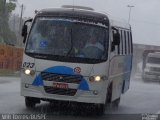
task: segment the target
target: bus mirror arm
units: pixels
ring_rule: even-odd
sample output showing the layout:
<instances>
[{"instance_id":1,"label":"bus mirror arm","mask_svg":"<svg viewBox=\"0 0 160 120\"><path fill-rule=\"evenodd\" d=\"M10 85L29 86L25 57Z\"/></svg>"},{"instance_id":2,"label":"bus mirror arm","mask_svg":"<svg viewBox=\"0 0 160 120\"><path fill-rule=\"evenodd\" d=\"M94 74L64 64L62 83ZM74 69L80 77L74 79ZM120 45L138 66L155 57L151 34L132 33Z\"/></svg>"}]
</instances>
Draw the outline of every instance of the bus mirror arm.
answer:
<instances>
[{"instance_id":1,"label":"bus mirror arm","mask_svg":"<svg viewBox=\"0 0 160 120\"><path fill-rule=\"evenodd\" d=\"M22 30L22 34L20 34L24 37L23 42L24 44L25 42L27 37L27 33L28 27L26 24L26 23L31 22L32 22L33 19L28 19L30 20L26 20L24 23Z\"/></svg>"}]
</instances>

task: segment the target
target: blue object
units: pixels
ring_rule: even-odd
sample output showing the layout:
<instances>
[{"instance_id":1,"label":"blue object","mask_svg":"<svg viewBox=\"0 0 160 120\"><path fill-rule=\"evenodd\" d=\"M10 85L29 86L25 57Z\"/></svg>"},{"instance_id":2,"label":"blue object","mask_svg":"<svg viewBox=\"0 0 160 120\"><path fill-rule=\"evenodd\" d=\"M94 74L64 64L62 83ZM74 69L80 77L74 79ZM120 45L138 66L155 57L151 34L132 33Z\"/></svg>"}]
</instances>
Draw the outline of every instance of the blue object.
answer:
<instances>
[{"instance_id":1,"label":"blue object","mask_svg":"<svg viewBox=\"0 0 160 120\"><path fill-rule=\"evenodd\" d=\"M40 75L38 75L33 82L32 85L37 86L44 86L43 80L42 79Z\"/></svg>"},{"instance_id":2,"label":"blue object","mask_svg":"<svg viewBox=\"0 0 160 120\"><path fill-rule=\"evenodd\" d=\"M75 73L73 69L69 67L63 66L54 66L56 67L52 67L45 70L43 72L55 73L60 74L77 75L83 76L81 75L82 74ZM82 77L82 79L78 88L80 90L84 90L88 91L89 90L89 86L87 82L84 78L85 77ZM32 84L32 85L37 86L44 86L43 79L42 81L41 74L39 74L35 79Z\"/></svg>"},{"instance_id":3,"label":"blue object","mask_svg":"<svg viewBox=\"0 0 160 120\"><path fill-rule=\"evenodd\" d=\"M89 91L89 87L87 81L84 79L82 80L81 81L78 89L81 90Z\"/></svg>"},{"instance_id":4,"label":"blue object","mask_svg":"<svg viewBox=\"0 0 160 120\"><path fill-rule=\"evenodd\" d=\"M48 45L48 44L47 40L44 40L40 41L40 47L43 48L47 47Z\"/></svg>"}]
</instances>

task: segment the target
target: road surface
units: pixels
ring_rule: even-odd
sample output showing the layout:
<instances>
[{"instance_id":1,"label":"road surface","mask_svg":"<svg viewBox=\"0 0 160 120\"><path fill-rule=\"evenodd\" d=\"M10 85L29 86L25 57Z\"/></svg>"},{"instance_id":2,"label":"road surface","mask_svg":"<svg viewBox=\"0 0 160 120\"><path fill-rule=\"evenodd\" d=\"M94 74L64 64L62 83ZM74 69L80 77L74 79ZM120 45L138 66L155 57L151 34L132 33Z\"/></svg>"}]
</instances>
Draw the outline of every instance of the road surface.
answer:
<instances>
[{"instance_id":1,"label":"road surface","mask_svg":"<svg viewBox=\"0 0 160 120\"><path fill-rule=\"evenodd\" d=\"M113 109L109 108L105 111L105 115L101 116L87 115L83 115L83 110L79 110L75 112L75 110L67 107L68 106L62 106L61 109L58 109L46 102L42 102L42 104L38 105L34 109L30 110L26 109L24 101L24 99L20 94L20 78L16 77L0 77L0 113L7 114L35 114L39 113L48 114L48 116L54 118L54 120L61 120L65 119L66 120L82 120L80 119L91 120L97 119L101 120L105 119L112 120L120 120L120 119L124 120L124 118L127 120L127 119L132 120L136 120L142 119L142 114L147 113L151 113L155 114L160 113L160 83L156 82L152 83L153 82L148 82L144 83L140 78L141 77L135 77L135 78L131 80L130 88L128 92L122 96L119 108L117 109ZM72 114L75 113L77 114Z\"/></svg>"}]
</instances>

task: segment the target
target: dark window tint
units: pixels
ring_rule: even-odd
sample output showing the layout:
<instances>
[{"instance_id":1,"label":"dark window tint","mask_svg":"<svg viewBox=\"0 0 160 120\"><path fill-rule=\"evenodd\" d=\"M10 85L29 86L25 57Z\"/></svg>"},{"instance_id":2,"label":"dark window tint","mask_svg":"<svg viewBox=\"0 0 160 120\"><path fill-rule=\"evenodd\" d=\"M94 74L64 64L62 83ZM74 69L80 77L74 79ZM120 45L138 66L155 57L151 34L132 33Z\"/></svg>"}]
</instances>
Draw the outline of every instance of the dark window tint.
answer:
<instances>
[{"instance_id":1,"label":"dark window tint","mask_svg":"<svg viewBox=\"0 0 160 120\"><path fill-rule=\"evenodd\" d=\"M125 30L124 35L125 47L125 54L127 54L127 41L126 32Z\"/></svg>"},{"instance_id":2,"label":"dark window tint","mask_svg":"<svg viewBox=\"0 0 160 120\"><path fill-rule=\"evenodd\" d=\"M123 50L124 48L123 41L123 37L122 32L123 34L122 30L120 31L121 37L121 53L124 54Z\"/></svg>"},{"instance_id":3,"label":"dark window tint","mask_svg":"<svg viewBox=\"0 0 160 120\"><path fill-rule=\"evenodd\" d=\"M133 53L133 44L132 37L132 33L130 31L130 35L131 47L131 53Z\"/></svg>"}]
</instances>

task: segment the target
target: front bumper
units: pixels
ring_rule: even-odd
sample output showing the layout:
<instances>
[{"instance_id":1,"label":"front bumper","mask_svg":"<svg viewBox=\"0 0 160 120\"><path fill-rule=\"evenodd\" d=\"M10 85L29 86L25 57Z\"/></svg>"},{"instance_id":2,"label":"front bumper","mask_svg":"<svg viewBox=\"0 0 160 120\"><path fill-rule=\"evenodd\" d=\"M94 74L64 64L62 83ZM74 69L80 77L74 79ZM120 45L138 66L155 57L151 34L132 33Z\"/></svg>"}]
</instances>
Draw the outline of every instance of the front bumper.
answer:
<instances>
[{"instance_id":1,"label":"front bumper","mask_svg":"<svg viewBox=\"0 0 160 120\"><path fill-rule=\"evenodd\" d=\"M27 84L27 87L25 83L21 83L21 95L27 97L33 97L42 99L53 100L67 101L76 102L88 103L103 104L105 103L104 95L102 95L98 90L97 93L99 94L95 94L95 91L91 90L87 91L83 90L77 90L76 94L73 96L64 95L50 94L46 93L46 91L45 91L43 86L34 86L30 84Z\"/></svg>"}]
</instances>

